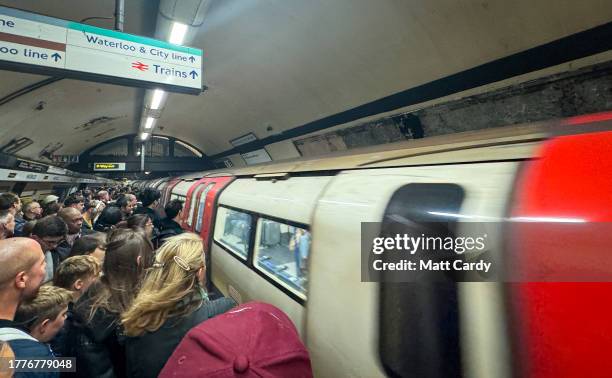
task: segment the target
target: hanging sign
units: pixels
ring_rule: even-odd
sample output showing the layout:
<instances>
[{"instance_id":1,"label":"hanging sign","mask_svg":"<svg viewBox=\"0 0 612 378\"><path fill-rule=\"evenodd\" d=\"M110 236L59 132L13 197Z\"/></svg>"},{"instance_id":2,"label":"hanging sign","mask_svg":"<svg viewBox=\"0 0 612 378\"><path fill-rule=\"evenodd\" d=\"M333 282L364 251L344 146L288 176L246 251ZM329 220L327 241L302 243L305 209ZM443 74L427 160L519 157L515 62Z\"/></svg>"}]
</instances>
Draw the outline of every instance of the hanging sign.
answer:
<instances>
[{"instance_id":1,"label":"hanging sign","mask_svg":"<svg viewBox=\"0 0 612 378\"><path fill-rule=\"evenodd\" d=\"M170 91L194 94L200 94L202 86L202 50L173 44L154 39L49 17L0 6L0 68L5 69L37 74L61 76L84 80L139 87L164 89Z\"/></svg>"}]
</instances>

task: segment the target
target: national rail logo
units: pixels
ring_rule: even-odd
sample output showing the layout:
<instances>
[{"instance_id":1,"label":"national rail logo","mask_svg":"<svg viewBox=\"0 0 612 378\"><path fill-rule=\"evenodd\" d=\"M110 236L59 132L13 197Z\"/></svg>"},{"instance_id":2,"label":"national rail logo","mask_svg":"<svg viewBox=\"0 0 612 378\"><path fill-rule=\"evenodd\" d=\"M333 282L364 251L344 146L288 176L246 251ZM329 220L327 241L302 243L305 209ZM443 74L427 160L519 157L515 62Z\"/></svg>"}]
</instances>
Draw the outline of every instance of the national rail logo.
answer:
<instances>
[{"instance_id":1,"label":"national rail logo","mask_svg":"<svg viewBox=\"0 0 612 378\"><path fill-rule=\"evenodd\" d=\"M139 70L143 72L148 70L149 68L149 66L139 61L135 61L137 62L132 62L131 67Z\"/></svg>"}]
</instances>

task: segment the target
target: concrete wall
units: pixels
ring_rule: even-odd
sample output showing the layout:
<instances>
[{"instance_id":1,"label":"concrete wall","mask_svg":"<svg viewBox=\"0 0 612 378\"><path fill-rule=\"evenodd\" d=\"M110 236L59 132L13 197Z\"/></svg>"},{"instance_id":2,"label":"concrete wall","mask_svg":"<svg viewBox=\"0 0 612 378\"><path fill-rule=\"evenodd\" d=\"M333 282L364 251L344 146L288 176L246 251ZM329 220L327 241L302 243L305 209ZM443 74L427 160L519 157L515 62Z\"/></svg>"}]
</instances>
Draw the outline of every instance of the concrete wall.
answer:
<instances>
[{"instance_id":1,"label":"concrete wall","mask_svg":"<svg viewBox=\"0 0 612 378\"><path fill-rule=\"evenodd\" d=\"M424 137L509 125L560 118L603 111L612 110L612 61L547 76L494 90L426 107L407 113L418 118ZM401 114L396 114L321 134L294 140L294 144L302 156L311 156L359 147L386 143L413 138L414 131L409 128Z\"/></svg>"}]
</instances>

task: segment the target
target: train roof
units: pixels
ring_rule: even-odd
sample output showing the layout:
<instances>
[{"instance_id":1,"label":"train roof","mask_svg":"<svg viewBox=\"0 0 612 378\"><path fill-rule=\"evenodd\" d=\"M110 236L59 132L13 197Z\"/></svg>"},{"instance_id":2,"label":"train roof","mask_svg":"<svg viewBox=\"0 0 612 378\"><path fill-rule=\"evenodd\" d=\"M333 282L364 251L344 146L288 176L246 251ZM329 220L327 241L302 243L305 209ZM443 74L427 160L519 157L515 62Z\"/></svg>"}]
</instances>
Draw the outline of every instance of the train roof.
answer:
<instances>
[{"instance_id":1,"label":"train roof","mask_svg":"<svg viewBox=\"0 0 612 378\"><path fill-rule=\"evenodd\" d=\"M309 158L301 158L255 165L246 167L229 169L220 169L206 173L206 176L230 174L240 176L321 171L333 171L350 169L399 166L440 164L463 161L462 162L527 158L532 156L536 142L546 138L549 134L542 125L520 125L424 138L362 148ZM192 174L184 178L194 178L203 174Z\"/></svg>"}]
</instances>

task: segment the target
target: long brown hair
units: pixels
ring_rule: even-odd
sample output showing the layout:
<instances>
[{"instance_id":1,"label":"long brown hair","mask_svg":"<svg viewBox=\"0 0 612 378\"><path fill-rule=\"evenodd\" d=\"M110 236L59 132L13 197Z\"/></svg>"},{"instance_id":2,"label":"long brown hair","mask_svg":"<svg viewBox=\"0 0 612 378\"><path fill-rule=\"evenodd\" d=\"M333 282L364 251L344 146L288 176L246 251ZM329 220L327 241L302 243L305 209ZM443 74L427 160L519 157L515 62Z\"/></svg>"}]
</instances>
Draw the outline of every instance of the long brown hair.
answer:
<instances>
[{"instance_id":1,"label":"long brown hair","mask_svg":"<svg viewBox=\"0 0 612 378\"><path fill-rule=\"evenodd\" d=\"M150 242L140 233L130 229L118 229L110 232L108 238L105 257L102 270L103 272L98 289L94 295L89 317L90 322L99 308L112 313L120 314L128 309L139 290L146 271L152 264L153 254Z\"/></svg>"},{"instance_id":2,"label":"long brown hair","mask_svg":"<svg viewBox=\"0 0 612 378\"><path fill-rule=\"evenodd\" d=\"M132 337L142 335L145 331L153 332L159 329L169 318L185 316L193 312L202 305L204 301L198 276L198 271L204 267L204 252L202 240L198 235L191 233L185 233L169 238L157 252L156 259L152 269L147 275L140 291L134 300L130 309L123 314L122 318L125 334Z\"/></svg>"}]
</instances>

